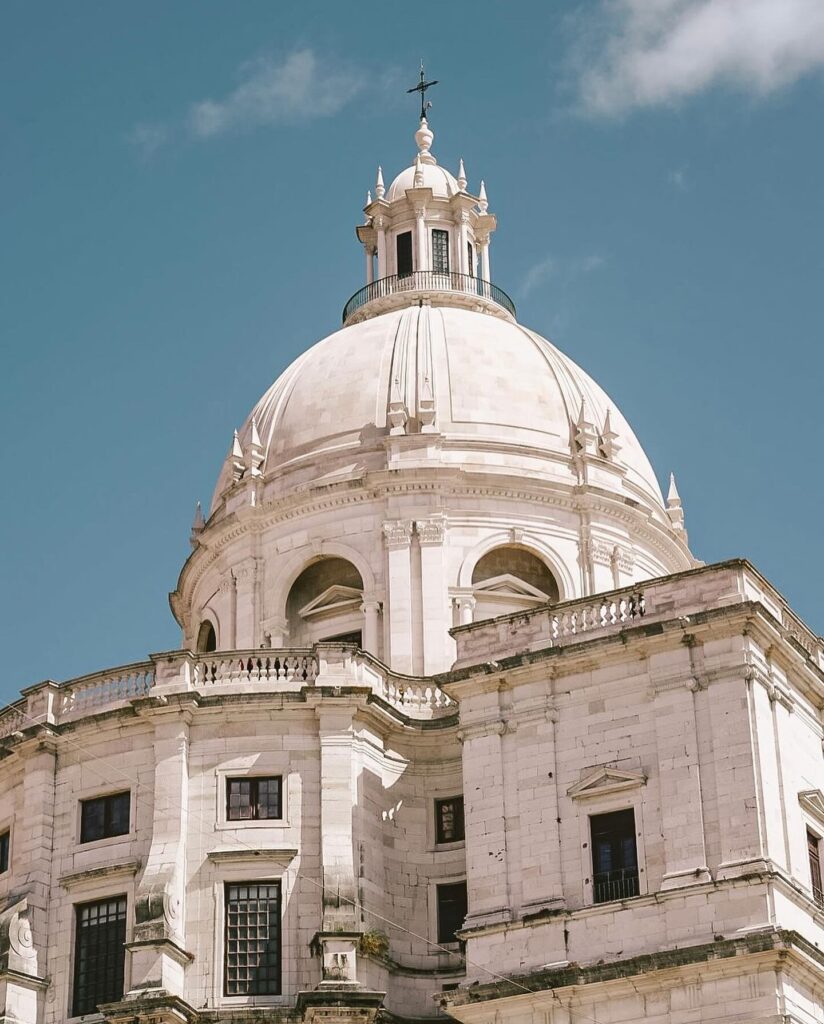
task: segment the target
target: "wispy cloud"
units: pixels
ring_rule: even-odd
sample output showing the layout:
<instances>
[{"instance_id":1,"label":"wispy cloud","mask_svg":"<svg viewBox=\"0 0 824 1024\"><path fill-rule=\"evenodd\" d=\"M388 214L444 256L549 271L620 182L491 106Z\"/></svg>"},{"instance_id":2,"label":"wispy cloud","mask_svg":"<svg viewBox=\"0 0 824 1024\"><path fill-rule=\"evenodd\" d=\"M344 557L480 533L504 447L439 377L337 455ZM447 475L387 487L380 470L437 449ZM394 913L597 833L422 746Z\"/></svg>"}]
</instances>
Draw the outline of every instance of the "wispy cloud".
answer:
<instances>
[{"instance_id":1,"label":"wispy cloud","mask_svg":"<svg viewBox=\"0 0 824 1024\"><path fill-rule=\"evenodd\" d=\"M586 113L603 116L621 115L635 109L677 103L717 85L726 85L761 97L824 68L824 3L820 0L599 0L597 13L579 34L575 54L577 89L581 107Z\"/></svg>"},{"instance_id":2,"label":"wispy cloud","mask_svg":"<svg viewBox=\"0 0 824 1024\"><path fill-rule=\"evenodd\" d=\"M192 103L184 117L153 123L139 123L126 136L128 142L143 159L149 160L165 145L180 137L202 142L230 132L280 124L306 121L332 116L349 104L366 87L366 73L345 64L322 58L312 49L295 50L280 59L260 58L245 63L238 69L236 86L218 98L205 98Z\"/></svg>"},{"instance_id":3,"label":"wispy cloud","mask_svg":"<svg viewBox=\"0 0 824 1024\"><path fill-rule=\"evenodd\" d=\"M690 182L687 170L684 166L670 169L667 174L667 181L670 186L677 191L686 192L690 190Z\"/></svg>"},{"instance_id":4,"label":"wispy cloud","mask_svg":"<svg viewBox=\"0 0 824 1024\"><path fill-rule=\"evenodd\" d=\"M554 279L558 282L559 287L565 287L578 277L597 271L606 264L606 259L602 254L594 253L566 260L549 255L532 266L525 275L519 290L520 297L524 297Z\"/></svg>"},{"instance_id":5,"label":"wispy cloud","mask_svg":"<svg viewBox=\"0 0 824 1024\"><path fill-rule=\"evenodd\" d=\"M258 59L243 66L240 71L240 83L221 99L203 99L191 107L188 123L190 131L196 138L207 139L231 130L327 117L342 110L365 86L364 76L354 69L322 60L309 48L290 53L282 60Z\"/></svg>"},{"instance_id":6,"label":"wispy cloud","mask_svg":"<svg viewBox=\"0 0 824 1024\"><path fill-rule=\"evenodd\" d=\"M135 150L143 160L149 161L155 154L168 140L169 135L168 128L162 124L155 124L141 123L136 125L127 133L126 140Z\"/></svg>"}]
</instances>

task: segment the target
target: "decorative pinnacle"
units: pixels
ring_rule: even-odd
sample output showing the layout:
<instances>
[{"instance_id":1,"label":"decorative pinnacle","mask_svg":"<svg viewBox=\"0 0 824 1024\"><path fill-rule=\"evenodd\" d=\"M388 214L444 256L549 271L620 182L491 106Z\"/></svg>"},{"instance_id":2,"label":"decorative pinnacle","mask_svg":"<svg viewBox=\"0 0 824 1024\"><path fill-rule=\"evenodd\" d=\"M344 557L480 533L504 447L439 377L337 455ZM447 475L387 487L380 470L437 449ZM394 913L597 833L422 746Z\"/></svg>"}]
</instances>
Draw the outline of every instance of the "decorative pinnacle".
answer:
<instances>
[{"instance_id":1,"label":"decorative pinnacle","mask_svg":"<svg viewBox=\"0 0 824 1024\"><path fill-rule=\"evenodd\" d=\"M385 189L381 166L378 166L375 190L375 195L378 200L382 199L385 194Z\"/></svg>"},{"instance_id":2,"label":"decorative pinnacle","mask_svg":"<svg viewBox=\"0 0 824 1024\"><path fill-rule=\"evenodd\" d=\"M460 158L457 180L458 187L461 192L466 191L467 185L467 178L464 166L464 162Z\"/></svg>"},{"instance_id":3,"label":"decorative pinnacle","mask_svg":"<svg viewBox=\"0 0 824 1024\"><path fill-rule=\"evenodd\" d=\"M488 200L484 181L481 179L478 200L478 205L481 213L484 214L488 211Z\"/></svg>"},{"instance_id":4,"label":"decorative pinnacle","mask_svg":"<svg viewBox=\"0 0 824 1024\"><path fill-rule=\"evenodd\" d=\"M205 521L201 502L198 500L196 504L195 512L192 525L192 532L201 532L205 525Z\"/></svg>"},{"instance_id":5,"label":"decorative pinnacle","mask_svg":"<svg viewBox=\"0 0 824 1024\"><path fill-rule=\"evenodd\" d=\"M671 473L667 498L667 504L668 508L680 508L682 504L676 483L674 473Z\"/></svg>"},{"instance_id":6,"label":"decorative pinnacle","mask_svg":"<svg viewBox=\"0 0 824 1024\"><path fill-rule=\"evenodd\" d=\"M422 187L424 183L424 179L420 154L415 157L413 185L416 188Z\"/></svg>"}]
</instances>

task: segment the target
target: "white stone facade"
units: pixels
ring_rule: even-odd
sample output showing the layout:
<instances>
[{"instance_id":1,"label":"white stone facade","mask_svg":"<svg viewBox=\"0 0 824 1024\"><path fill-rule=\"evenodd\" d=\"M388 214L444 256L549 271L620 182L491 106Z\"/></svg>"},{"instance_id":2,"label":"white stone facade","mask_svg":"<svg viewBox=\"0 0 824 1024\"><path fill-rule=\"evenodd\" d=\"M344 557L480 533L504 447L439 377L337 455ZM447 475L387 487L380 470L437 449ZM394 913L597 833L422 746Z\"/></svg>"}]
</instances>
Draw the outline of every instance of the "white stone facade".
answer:
<instances>
[{"instance_id":1,"label":"white stone facade","mask_svg":"<svg viewBox=\"0 0 824 1024\"><path fill-rule=\"evenodd\" d=\"M306 353L267 392L233 441L206 521L199 515L172 605L183 632L182 650L70 682L37 684L0 714L0 1021L59 1024L77 1017L83 907L108 900L126 936L102 949L124 973L94 1018L155 1024L243 1021L409 1022L435 1018L492 1024L824 1022L824 899L813 861L824 832L824 647L748 562L700 566L688 551L680 498L673 482L666 502L631 428L595 383L548 342L518 325L498 291L466 297L470 269L489 278L487 195L437 167L424 124L415 165L385 190L381 175L359 234L367 253L367 287L395 276L349 309L347 326ZM278 919L268 918L278 977L264 993L229 991L231 887L279 892ZM396 236L412 217L414 273L434 273L430 231L446 231L460 278L398 280ZM258 785L277 783L277 812L233 820L229 792ZM444 837L438 802L463 799L463 829ZM466 904L454 935L443 922L465 882ZM100 834L85 831L90 806L100 809ZM605 849L625 865L604 871ZM598 832L620 818L624 832Z\"/></svg>"}]
</instances>

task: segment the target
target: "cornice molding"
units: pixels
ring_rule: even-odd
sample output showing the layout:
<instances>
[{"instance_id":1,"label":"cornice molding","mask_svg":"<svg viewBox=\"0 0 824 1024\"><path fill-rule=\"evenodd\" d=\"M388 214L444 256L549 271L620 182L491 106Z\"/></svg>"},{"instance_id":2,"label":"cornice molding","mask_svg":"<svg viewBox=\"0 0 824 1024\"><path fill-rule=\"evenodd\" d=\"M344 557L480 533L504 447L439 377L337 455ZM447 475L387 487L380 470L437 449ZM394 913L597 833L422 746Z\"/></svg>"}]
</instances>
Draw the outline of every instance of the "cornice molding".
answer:
<instances>
[{"instance_id":1,"label":"cornice molding","mask_svg":"<svg viewBox=\"0 0 824 1024\"><path fill-rule=\"evenodd\" d=\"M641 787L647 783L647 776L641 772L631 771L605 766L600 766L589 772L577 783L567 789L567 795L574 800L582 800Z\"/></svg>"}]
</instances>

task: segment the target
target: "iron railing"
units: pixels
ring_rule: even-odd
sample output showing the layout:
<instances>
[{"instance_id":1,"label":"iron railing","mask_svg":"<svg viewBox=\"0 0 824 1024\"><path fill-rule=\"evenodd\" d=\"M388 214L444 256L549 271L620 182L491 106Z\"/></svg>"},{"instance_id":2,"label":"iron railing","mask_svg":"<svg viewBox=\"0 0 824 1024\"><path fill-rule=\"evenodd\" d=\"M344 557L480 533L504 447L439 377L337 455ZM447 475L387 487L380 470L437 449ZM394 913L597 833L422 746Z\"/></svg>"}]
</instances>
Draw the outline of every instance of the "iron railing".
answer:
<instances>
[{"instance_id":1,"label":"iron railing","mask_svg":"<svg viewBox=\"0 0 824 1024\"><path fill-rule=\"evenodd\" d=\"M516 314L515 306L510 298L502 289L490 282L468 274L449 272L425 271L417 271L406 274L384 277L365 286L352 295L343 308L342 320L344 324L352 314L365 304L377 299L410 292L422 291L427 292L438 291L457 292L490 300L504 308L515 318Z\"/></svg>"},{"instance_id":2,"label":"iron railing","mask_svg":"<svg viewBox=\"0 0 824 1024\"><path fill-rule=\"evenodd\" d=\"M593 878L593 897L596 904L637 897L639 893L639 876L637 867L633 867L595 874Z\"/></svg>"}]
</instances>

